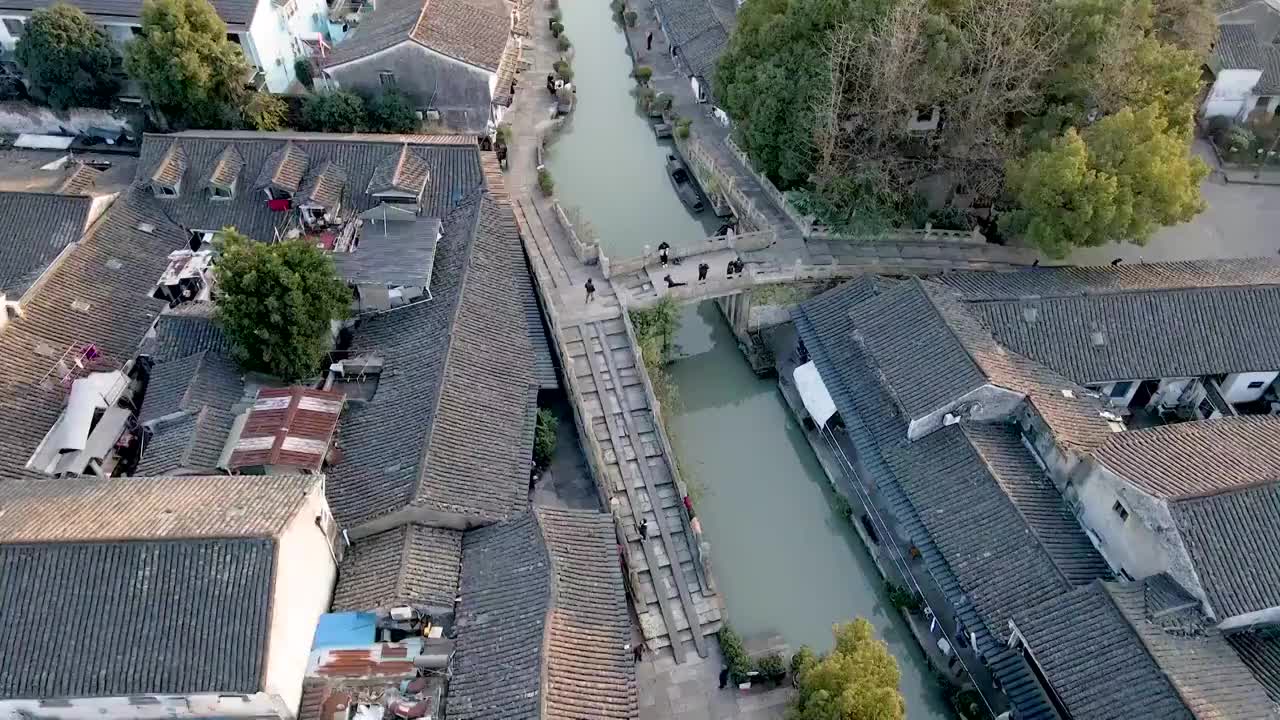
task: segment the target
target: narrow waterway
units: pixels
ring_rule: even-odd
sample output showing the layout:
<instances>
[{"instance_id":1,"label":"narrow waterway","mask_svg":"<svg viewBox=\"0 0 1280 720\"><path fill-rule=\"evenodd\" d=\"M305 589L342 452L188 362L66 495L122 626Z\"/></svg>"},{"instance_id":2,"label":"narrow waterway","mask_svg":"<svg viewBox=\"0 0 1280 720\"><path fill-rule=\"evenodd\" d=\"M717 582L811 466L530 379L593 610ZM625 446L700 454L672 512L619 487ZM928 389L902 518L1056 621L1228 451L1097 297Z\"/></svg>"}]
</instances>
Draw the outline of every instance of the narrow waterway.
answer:
<instances>
[{"instance_id":1,"label":"narrow waterway","mask_svg":"<svg viewBox=\"0 0 1280 720\"><path fill-rule=\"evenodd\" d=\"M733 334L713 301L685 307L677 343L682 356L669 370L679 389L681 406L670 422L684 473L698 488L701 523L714 551L716 577L727 600L730 620L741 634L777 631L795 648L804 643L823 651L832 645L831 624L862 616L871 621L899 661L902 689L912 720L950 717L920 649L899 615L888 604L876 570L850 525L833 511L827 478L772 380L758 379L740 352Z\"/></svg>"},{"instance_id":2,"label":"narrow waterway","mask_svg":"<svg viewBox=\"0 0 1280 720\"><path fill-rule=\"evenodd\" d=\"M687 212L674 193L664 168L667 155L674 152L669 142L655 139L648 120L636 110L630 61L623 32L613 20L607 0L561 0L566 30L574 47L574 82L578 87L578 104L560 138L551 143L546 163L557 185L557 194L565 205L579 208L599 233L603 249L612 257L635 257L647 245L652 249L664 240L675 246L696 243L713 234L720 224L709 210L696 217Z\"/></svg>"},{"instance_id":3,"label":"narrow waterway","mask_svg":"<svg viewBox=\"0 0 1280 720\"><path fill-rule=\"evenodd\" d=\"M773 383L754 376L714 303L685 307L678 340L683 356L671 368L683 405L671 416L680 461L701 488L698 511L714 552L716 578L724 594L730 620L742 635L777 631L794 648L804 643L820 650L830 649L830 625L860 616L870 619L898 659L911 720L932 720L951 716L905 623L886 602L877 572L855 534L832 510L826 478ZM596 228L608 253L627 256L665 240L676 246L700 242L719 225L710 211L697 218L686 211L672 190L663 166L670 146L654 139L646 119L636 113L625 38L612 20L607 0L561 0L567 32L574 44L578 104L571 121L550 147L547 161L563 204L579 207Z\"/></svg>"}]
</instances>

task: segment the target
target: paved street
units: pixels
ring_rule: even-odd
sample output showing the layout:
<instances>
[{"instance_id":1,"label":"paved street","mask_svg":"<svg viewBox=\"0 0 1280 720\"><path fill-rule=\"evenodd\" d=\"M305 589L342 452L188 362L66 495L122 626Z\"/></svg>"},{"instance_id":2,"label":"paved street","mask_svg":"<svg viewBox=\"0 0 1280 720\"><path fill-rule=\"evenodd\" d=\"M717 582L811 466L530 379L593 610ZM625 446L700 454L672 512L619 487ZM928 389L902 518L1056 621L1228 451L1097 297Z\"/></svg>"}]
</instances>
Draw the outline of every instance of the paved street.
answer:
<instances>
[{"instance_id":1,"label":"paved street","mask_svg":"<svg viewBox=\"0 0 1280 720\"><path fill-rule=\"evenodd\" d=\"M666 653L655 659L651 656L636 667L640 696L640 720L781 720L794 693L788 684L771 690L742 691L735 689L717 689L721 658L718 645L712 643L712 651L706 659L698 658L694 652L687 653L688 662L678 664Z\"/></svg>"}]
</instances>

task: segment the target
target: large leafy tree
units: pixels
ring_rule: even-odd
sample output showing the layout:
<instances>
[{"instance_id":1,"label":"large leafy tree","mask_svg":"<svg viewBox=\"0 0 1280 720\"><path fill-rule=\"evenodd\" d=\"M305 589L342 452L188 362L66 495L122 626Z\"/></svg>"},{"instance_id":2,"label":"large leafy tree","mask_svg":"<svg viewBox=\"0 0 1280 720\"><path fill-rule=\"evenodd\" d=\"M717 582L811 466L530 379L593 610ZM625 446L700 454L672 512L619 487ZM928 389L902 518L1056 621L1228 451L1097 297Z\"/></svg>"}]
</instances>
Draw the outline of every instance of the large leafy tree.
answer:
<instances>
[{"instance_id":1,"label":"large leafy tree","mask_svg":"<svg viewBox=\"0 0 1280 720\"><path fill-rule=\"evenodd\" d=\"M107 107L119 87L115 67L118 55L105 32L79 9L59 2L46 10L38 10L32 13L25 32L16 45L15 54L32 96L59 110L77 106Z\"/></svg>"},{"instance_id":2,"label":"large leafy tree","mask_svg":"<svg viewBox=\"0 0 1280 720\"><path fill-rule=\"evenodd\" d=\"M250 68L239 46L227 39L227 27L207 0L146 0L142 13L141 34L126 47L125 66L128 74L141 84L150 103L170 124L189 127L229 127L239 125L240 109L247 97L246 81Z\"/></svg>"},{"instance_id":3,"label":"large leafy tree","mask_svg":"<svg viewBox=\"0 0 1280 720\"><path fill-rule=\"evenodd\" d=\"M368 114L367 122L371 131L384 133L410 133L416 130L420 124L410 99L400 91L391 90L375 96L366 103Z\"/></svg>"},{"instance_id":4,"label":"large leafy tree","mask_svg":"<svg viewBox=\"0 0 1280 720\"><path fill-rule=\"evenodd\" d=\"M230 227L223 231L220 243L220 255L215 271L218 286L217 315L224 330L233 342L238 359L247 369L263 371L290 380L308 377L320 370L322 359L329 346L332 321L346 317L352 294L336 273L331 258L310 244L298 240L272 244L254 242Z\"/></svg>"},{"instance_id":5,"label":"large leafy tree","mask_svg":"<svg viewBox=\"0 0 1280 720\"><path fill-rule=\"evenodd\" d=\"M1114 241L1147 242L1159 226L1188 221L1204 208L1198 187L1209 171L1203 162L1189 152L1185 133L1169 132L1169 122L1155 104L1136 112L1126 108L1079 133L1072 127L1047 150L1039 150L1009 164L1009 187L1019 206L1004 220L1014 232L1019 232L1049 255L1062 258L1072 246L1094 246Z\"/></svg>"},{"instance_id":6,"label":"large leafy tree","mask_svg":"<svg viewBox=\"0 0 1280 720\"><path fill-rule=\"evenodd\" d=\"M833 650L819 657L808 654L801 658L797 669L798 693L795 703L788 713L788 720L903 720L906 716L906 703L899 690L900 673L896 661L883 641L876 638L871 624L866 619L859 619L833 627L835 642Z\"/></svg>"}]
</instances>

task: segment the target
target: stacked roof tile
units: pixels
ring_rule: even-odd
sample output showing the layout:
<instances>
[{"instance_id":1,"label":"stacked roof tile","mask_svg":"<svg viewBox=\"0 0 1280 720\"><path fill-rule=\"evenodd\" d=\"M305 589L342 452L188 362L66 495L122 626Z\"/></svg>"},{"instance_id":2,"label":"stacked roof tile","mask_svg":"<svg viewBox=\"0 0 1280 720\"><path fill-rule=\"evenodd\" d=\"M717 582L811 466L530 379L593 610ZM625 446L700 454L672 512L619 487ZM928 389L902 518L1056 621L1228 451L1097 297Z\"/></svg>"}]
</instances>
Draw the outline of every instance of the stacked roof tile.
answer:
<instances>
[{"instance_id":1,"label":"stacked roof tile","mask_svg":"<svg viewBox=\"0 0 1280 720\"><path fill-rule=\"evenodd\" d=\"M463 532L411 523L357 540L344 558L339 570L339 579L334 592L333 607L335 611L359 611L385 609L407 605L452 609L459 587Z\"/></svg>"},{"instance_id":2,"label":"stacked roof tile","mask_svg":"<svg viewBox=\"0 0 1280 720\"><path fill-rule=\"evenodd\" d=\"M19 192L0 192L0 215L5 221L4 235L0 243L0 291L11 301L18 301L68 246L79 241L87 229L93 202L91 198L65 195Z\"/></svg>"}]
</instances>

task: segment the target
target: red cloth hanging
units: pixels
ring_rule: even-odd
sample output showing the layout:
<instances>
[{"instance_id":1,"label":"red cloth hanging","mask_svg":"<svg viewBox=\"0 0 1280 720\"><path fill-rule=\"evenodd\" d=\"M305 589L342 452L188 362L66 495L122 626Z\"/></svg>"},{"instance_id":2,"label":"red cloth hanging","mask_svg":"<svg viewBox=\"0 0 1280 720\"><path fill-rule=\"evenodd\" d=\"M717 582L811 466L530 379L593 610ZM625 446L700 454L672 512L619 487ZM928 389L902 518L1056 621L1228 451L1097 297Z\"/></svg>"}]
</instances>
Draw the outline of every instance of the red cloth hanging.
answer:
<instances>
[{"instance_id":1,"label":"red cloth hanging","mask_svg":"<svg viewBox=\"0 0 1280 720\"><path fill-rule=\"evenodd\" d=\"M291 205L291 200L287 198L282 199L270 199L267 203L269 210L277 212L288 211Z\"/></svg>"}]
</instances>

